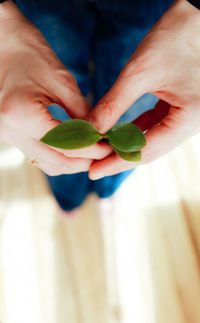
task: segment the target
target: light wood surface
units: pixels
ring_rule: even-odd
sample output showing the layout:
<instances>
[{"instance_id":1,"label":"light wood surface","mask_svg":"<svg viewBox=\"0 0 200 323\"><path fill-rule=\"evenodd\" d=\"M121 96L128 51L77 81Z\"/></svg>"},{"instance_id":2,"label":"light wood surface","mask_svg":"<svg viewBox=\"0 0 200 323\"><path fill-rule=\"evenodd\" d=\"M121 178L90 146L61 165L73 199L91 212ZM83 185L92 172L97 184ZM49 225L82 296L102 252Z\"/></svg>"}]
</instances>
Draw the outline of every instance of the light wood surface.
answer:
<instances>
[{"instance_id":1,"label":"light wood surface","mask_svg":"<svg viewBox=\"0 0 200 323\"><path fill-rule=\"evenodd\" d=\"M0 323L107 323L200 323L200 317L200 197L200 151L199 146L200 136L196 136L169 154L150 164L139 167L123 184L115 195L110 199L99 200L95 194L89 195L76 217L66 217L59 209L49 189L45 177L36 167L32 166L19 150L6 144L0 144Z\"/></svg>"}]
</instances>

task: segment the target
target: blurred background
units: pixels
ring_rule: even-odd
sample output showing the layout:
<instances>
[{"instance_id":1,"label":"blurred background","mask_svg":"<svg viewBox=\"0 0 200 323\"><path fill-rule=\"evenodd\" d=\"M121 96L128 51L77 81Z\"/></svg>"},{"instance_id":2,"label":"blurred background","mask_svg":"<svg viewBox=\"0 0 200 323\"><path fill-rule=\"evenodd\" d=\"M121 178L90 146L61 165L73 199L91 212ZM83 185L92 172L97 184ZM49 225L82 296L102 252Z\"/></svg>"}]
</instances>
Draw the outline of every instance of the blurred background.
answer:
<instances>
[{"instance_id":1,"label":"blurred background","mask_svg":"<svg viewBox=\"0 0 200 323\"><path fill-rule=\"evenodd\" d=\"M49 189L44 175L36 167L31 166L23 154L13 146L1 143L0 148L0 323L9 323L122 323L200 323L200 154L199 145L200 135L194 137L169 154L150 164L139 167L122 185L116 194L110 199L106 199L99 203L96 195L91 194L83 205L79 216L67 217L61 213Z\"/></svg>"}]
</instances>

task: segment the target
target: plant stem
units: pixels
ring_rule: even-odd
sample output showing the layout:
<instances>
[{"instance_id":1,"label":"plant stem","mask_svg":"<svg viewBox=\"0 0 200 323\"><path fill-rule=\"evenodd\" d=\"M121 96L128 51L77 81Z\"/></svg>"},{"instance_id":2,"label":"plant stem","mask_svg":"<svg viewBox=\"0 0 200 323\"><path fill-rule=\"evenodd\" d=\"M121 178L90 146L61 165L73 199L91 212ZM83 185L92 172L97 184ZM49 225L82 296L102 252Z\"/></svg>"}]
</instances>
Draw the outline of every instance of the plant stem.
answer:
<instances>
[{"instance_id":1,"label":"plant stem","mask_svg":"<svg viewBox=\"0 0 200 323\"><path fill-rule=\"evenodd\" d=\"M107 139L108 138L106 134L99 134L101 135L101 139L105 139L103 138Z\"/></svg>"}]
</instances>

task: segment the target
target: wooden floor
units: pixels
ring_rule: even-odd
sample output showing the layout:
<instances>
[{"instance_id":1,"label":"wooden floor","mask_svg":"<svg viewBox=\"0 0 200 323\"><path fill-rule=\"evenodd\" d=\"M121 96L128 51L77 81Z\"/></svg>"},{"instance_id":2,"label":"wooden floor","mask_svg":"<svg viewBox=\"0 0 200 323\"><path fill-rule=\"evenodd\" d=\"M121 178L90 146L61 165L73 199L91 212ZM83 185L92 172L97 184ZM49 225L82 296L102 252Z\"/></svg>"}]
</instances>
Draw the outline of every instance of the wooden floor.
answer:
<instances>
[{"instance_id":1,"label":"wooden floor","mask_svg":"<svg viewBox=\"0 0 200 323\"><path fill-rule=\"evenodd\" d=\"M196 136L168 155L148 165L142 166L129 177L112 199L107 199L101 204L96 195L91 194L82 207L79 215L71 219L61 214L47 184L44 175L36 168L30 165L21 152L15 148L4 144L0 144L0 323L7 323L148 323L200 323L200 317L200 148L200 136ZM112 216L110 209L113 203ZM101 205L101 215L99 209Z\"/></svg>"}]
</instances>

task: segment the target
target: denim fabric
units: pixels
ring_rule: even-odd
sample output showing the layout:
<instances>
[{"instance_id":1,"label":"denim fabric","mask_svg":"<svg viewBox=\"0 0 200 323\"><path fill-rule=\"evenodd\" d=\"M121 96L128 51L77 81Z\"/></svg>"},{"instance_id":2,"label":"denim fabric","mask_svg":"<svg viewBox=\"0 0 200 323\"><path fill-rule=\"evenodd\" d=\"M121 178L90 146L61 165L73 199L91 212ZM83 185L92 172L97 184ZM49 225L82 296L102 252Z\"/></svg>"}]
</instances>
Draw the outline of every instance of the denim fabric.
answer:
<instances>
[{"instance_id":1,"label":"denim fabric","mask_svg":"<svg viewBox=\"0 0 200 323\"><path fill-rule=\"evenodd\" d=\"M83 94L87 96L89 92L93 93L93 106L108 91L115 81L124 65L131 56L139 43L152 26L169 7L172 4L173 0L82 0L60 0L56 1L50 0L18 0L17 4L27 18L31 20L41 31L60 59L65 65L74 75ZM84 200L89 192L95 192L101 197L107 197L111 196L125 179L133 170L131 170L115 175L106 177L92 182L88 177L88 173L84 172L71 175L47 176L51 188L60 206L65 210L70 210L80 205ZM150 109L154 106L158 99L150 93L143 96L128 109L117 122L127 122L131 121L144 112ZM63 121L69 119L69 117L64 110L55 105L48 108L55 118ZM88 63L92 60L95 66L93 74L89 73Z\"/></svg>"}]
</instances>

